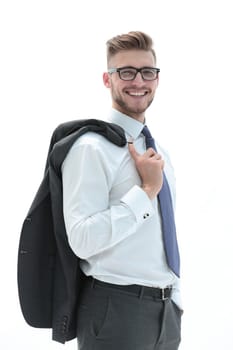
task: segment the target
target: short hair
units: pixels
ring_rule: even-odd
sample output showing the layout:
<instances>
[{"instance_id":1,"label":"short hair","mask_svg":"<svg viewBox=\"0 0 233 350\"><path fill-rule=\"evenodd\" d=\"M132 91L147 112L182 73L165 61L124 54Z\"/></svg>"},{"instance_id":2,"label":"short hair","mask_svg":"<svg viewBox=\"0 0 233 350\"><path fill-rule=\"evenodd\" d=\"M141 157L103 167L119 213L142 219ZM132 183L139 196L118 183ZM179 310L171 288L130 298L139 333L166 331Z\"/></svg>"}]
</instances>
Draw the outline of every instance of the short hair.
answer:
<instances>
[{"instance_id":1,"label":"short hair","mask_svg":"<svg viewBox=\"0 0 233 350\"><path fill-rule=\"evenodd\" d=\"M119 52L127 50L141 50L150 51L153 55L156 63L156 56L155 51L153 48L153 41L151 37L145 33L144 33L140 31L130 31L130 32L126 34L118 35L110 39L106 42L107 48L107 62L108 64L111 58L112 57Z\"/></svg>"}]
</instances>

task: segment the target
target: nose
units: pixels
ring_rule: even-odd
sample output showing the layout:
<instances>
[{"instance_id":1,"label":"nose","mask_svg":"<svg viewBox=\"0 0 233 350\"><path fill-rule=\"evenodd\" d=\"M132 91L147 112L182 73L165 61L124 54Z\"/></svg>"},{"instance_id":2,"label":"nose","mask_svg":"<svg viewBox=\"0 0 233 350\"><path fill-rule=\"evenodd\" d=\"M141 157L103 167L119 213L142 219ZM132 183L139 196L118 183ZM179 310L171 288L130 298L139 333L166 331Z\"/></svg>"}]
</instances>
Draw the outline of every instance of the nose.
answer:
<instances>
[{"instance_id":1,"label":"nose","mask_svg":"<svg viewBox=\"0 0 233 350\"><path fill-rule=\"evenodd\" d=\"M137 72L137 73L134 80L133 81L133 82L140 83L144 83L144 81L142 77L141 72Z\"/></svg>"}]
</instances>

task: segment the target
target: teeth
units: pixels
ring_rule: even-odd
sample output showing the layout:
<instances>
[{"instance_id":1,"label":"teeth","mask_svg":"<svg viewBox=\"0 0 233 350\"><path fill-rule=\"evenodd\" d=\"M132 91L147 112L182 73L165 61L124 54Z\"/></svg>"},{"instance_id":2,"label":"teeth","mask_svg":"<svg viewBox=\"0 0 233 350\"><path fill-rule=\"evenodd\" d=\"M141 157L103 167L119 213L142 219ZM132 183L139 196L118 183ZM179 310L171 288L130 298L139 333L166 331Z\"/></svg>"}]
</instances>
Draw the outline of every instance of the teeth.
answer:
<instances>
[{"instance_id":1,"label":"teeth","mask_svg":"<svg viewBox=\"0 0 233 350\"><path fill-rule=\"evenodd\" d=\"M145 94L145 92L129 92L130 95L137 96L144 96Z\"/></svg>"}]
</instances>

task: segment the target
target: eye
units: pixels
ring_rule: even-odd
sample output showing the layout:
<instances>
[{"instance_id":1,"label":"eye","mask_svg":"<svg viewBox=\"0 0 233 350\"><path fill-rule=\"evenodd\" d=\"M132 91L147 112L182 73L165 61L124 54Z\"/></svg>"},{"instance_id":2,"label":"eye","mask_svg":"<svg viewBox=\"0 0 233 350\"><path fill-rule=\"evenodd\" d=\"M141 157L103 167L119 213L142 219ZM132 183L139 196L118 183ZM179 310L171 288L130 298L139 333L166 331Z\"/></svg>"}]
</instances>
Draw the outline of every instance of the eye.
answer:
<instances>
[{"instance_id":1,"label":"eye","mask_svg":"<svg viewBox=\"0 0 233 350\"><path fill-rule=\"evenodd\" d=\"M124 79L130 79L134 77L135 75L135 70L130 68L126 68L121 70L120 71L121 77Z\"/></svg>"},{"instance_id":2,"label":"eye","mask_svg":"<svg viewBox=\"0 0 233 350\"><path fill-rule=\"evenodd\" d=\"M149 79L154 79L156 77L157 73L157 71L153 69L147 68L146 68L141 71L142 73L143 78L147 79L151 80Z\"/></svg>"}]
</instances>

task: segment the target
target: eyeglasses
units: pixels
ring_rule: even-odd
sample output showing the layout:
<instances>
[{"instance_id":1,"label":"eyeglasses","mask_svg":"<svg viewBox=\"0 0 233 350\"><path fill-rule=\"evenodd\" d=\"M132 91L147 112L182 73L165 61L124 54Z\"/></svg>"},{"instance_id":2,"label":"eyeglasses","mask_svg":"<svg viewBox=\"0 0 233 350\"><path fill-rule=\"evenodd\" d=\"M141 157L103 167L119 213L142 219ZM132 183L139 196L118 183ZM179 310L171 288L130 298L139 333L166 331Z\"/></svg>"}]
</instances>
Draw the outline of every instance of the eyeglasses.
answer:
<instances>
[{"instance_id":1,"label":"eyeglasses","mask_svg":"<svg viewBox=\"0 0 233 350\"><path fill-rule=\"evenodd\" d=\"M135 79L138 72L140 72L141 75L143 80L149 81L156 80L158 77L158 73L160 72L160 68L148 67L137 68L131 67L122 67L120 68L112 68L108 70L108 73L111 74L117 72L118 72L120 79L126 81L131 81Z\"/></svg>"}]
</instances>

